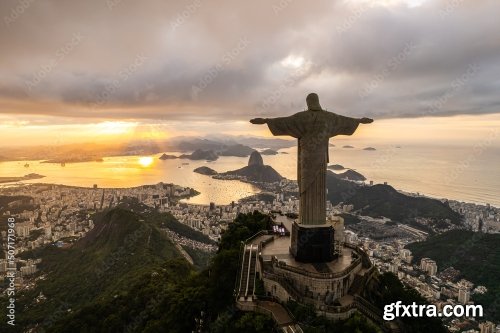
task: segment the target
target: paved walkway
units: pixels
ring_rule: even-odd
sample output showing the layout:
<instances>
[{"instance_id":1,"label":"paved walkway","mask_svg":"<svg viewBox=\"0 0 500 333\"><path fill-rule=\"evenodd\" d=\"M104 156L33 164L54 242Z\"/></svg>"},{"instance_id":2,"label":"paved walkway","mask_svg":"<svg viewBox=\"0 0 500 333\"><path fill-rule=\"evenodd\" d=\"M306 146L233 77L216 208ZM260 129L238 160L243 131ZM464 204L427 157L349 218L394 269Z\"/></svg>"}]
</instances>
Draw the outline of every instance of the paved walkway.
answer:
<instances>
[{"instance_id":1,"label":"paved walkway","mask_svg":"<svg viewBox=\"0 0 500 333\"><path fill-rule=\"evenodd\" d=\"M274 318L278 325L279 326L285 326L290 324L293 323L293 320L288 313L284 307L280 304L275 302L269 301L256 301L256 305L272 313Z\"/></svg>"},{"instance_id":2,"label":"paved walkway","mask_svg":"<svg viewBox=\"0 0 500 333\"><path fill-rule=\"evenodd\" d=\"M254 311L260 313L264 313L272 316L273 319L283 332L288 333L304 333L300 326L296 324L285 308L280 304L276 302L272 301L257 300L255 301L237 301L237 307L244 311Z\"/></svg>"}]
</instances>

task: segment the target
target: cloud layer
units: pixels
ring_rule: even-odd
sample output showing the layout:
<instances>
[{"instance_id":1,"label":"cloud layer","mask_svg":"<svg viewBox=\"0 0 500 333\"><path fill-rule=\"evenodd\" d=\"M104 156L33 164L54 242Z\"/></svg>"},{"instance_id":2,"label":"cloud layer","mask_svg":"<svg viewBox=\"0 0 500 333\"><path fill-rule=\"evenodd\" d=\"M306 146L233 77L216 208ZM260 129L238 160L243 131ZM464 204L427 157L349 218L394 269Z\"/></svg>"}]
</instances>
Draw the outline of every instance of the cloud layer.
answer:
<instances>
[{"instance_id":1,"label":"cloud layer","mask_svg":"<svg viewBox=\"0 0 500 333\"><path fill-rule=\"evenodd\" d=\"M0 113L22 115L46 115L64 118L186 120L248 119L253 116L274 116L292 113L303 109L306 94L312 91L319 93L323 107L343 114L381 118L438 115L500 113L500 22L498 18L500 3L494 0L384 0L318 1L313 3L295 0L256 1L248 2L192 0L180 1L145 1L119 0L71 2L63 1L10 0L0 2L2 21L0 32Z\"/></svg>"}]
</instances>

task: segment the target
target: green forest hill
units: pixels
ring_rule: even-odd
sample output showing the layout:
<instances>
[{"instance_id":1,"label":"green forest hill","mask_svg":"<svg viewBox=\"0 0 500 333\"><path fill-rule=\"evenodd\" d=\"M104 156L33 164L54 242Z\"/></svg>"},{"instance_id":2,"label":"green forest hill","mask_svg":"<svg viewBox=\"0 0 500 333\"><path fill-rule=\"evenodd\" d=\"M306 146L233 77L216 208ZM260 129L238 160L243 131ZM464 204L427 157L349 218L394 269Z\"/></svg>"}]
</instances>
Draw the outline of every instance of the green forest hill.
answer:
<instances>
[{"instance_id":1,"label":"green forest hill","mask_svg":"<svg viewBox=\"0 0 500 333\"><path fill-rule=\"evenodd\" d=\"M237 271L239 266L240 242L258 231L269 227L270 217L260 214L238 217L242 224L234 223L237 228L231 229L222 240L219 251L208 267L200 271L186 261L160 228L167 227L183 236L203 242L211 242L206 236L182 225L169 214L138 209L137 205L126 205L94 215L95 227L68 250L50 245L40 250L24 253L22 258L43 258L35 288L18 294L17 301L16 327L11 327L0 321L0 332L91 332L191 332L197 327L196 319L205 321L205 328L213 332L273 332L275 322L269 317L251 313L240 313L233 308L233 294ZM6 299L2 294L0 298L0 306L5 309ZM46 299L39 297L42 292Z\"/></svg>"},{"instance_id":2,"label":"green forest hill","mask_svg":"<svg viewBox=\"0 0 500 333\"><path fill-rule=\"evenodd\" d=\"M229 333L278 332L271 317L258 314L240 312L235 307L234 290L240 259L242 242L261 230L270 229L272 222L271 218L258 212L239 215L222 236L217 253L206 268L198 270L183 258L161 229L165 225L172 226L172 215L162 213L119 207L95 215L95 228L68 250L50 245L38 251L23 254L24 258L43 258L36 286L17 295L17 326L13 329L2 321L0 325L0 332L143 332L147 333L162 332L182 333L195 331L219 333ZM356 315L344 321L333 323L314 313L311 308L288 304L295 317L307 323L304 327L305 333L320 332L381 332L362 316ZM423 301L414 291L406 290L394 275L382 275L376 292L371 298L375 304L382 306L397 299ZM404 322L408 332L445 332L440 321L423 319ZM5 308L6 299L1 295L0 306ZM39 297L42 292L46 299Z\"/></svg>"},{"instance_id":3,"label":"green forest hill","mask_svg":"<svg viewBox=\"0 0 500 333\"><path fill-rule=\"evenodd\" d=\"M423 197L413 197L399 192L391 186L379 184L371 186L365 186L349 181L338 178L333 172L327 171L326 184L328 190L327 199L331 201L334 205L341 203L348 204L353 204L355 210L363 215L374 217L387 217L394 221L407 224L414 224L417 217L427 218L433 220L433 226L439 229L446 229L451 225L458 225L463 217L458 213L452 210L447 204L435 199ZM422 229L429 231L426 226L418 226Z\"/></svg>"},{"instance_id":4,"label":"green forest hill","mask_svg":"<svg viewBox=\"0 0 500 333\"><path fill-rule=\"evenodd\" d=\"M472 295L472 299L478 304L482 304L486 315L496 321L500 321L500 287L498 280L500 273L500 235L496 234L474 233L476 232L461 230L453 230L439 235L431 237L425 241L410 244L406 247L411 250L414 257L414 261L418 263L422 257L428 257L436 261L438 266L438 270L441 271L449 267L453 267L461 272L464 278L472 282L476 285L485 285L489 291L483 295L480 294Z\"/></svg>"}]
</instances>

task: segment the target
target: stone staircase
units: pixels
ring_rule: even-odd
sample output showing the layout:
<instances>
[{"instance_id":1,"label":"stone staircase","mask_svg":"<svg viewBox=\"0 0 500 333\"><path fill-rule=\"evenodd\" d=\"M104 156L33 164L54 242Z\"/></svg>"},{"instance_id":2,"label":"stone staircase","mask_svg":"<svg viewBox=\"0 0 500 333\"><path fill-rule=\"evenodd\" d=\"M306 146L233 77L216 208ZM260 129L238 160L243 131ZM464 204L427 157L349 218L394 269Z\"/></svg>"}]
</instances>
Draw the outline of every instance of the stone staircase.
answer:
<instances>
[{"instance_id":1,"label":"stone staircase","mask_svg":"<svg viewBox=\"0 0 500 333\"><path fill-rule=\"evenodd\" d=\"M257 253L258 247L252 244L248 244L243 248L242 262L239 291L238 293L238 297L240 301L252 301L254 296L256 273L256 269Z\"/></svg>"}]
</instances>

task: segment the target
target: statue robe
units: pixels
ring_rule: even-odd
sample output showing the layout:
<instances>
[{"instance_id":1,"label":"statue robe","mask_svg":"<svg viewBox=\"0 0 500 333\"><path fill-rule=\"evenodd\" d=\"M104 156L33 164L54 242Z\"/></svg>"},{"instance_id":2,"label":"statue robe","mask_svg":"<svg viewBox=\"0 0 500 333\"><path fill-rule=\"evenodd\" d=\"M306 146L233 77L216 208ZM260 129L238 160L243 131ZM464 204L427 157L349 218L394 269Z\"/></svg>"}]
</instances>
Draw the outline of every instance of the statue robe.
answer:
<instances>
[{"instance_id":1,"label":"statue robe","mask_svg":"<svg viewBox=\"0 0 500 333\"><path fill-rule=\"evenodd\" d=\"M298 167L297 178L300 192L299 223L309 225L326 224L326 173L329 156L328 150L329 138L338 135L353 135L359 124L359 120L339 115L326 111L308 111L300 112L288 117L280 117L267 120L268 127L274 136L287 135L298 139Z\"/></svg>"}]
</instances>

